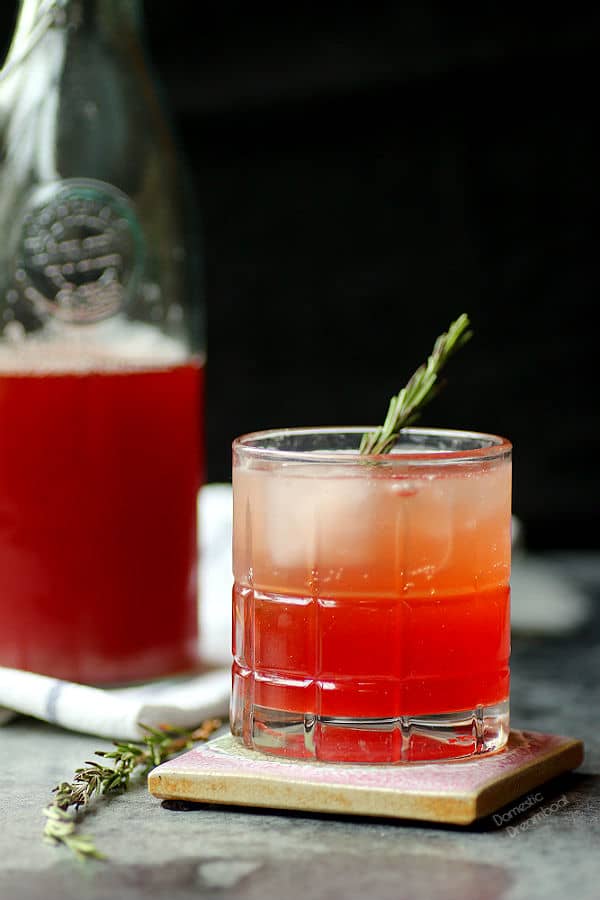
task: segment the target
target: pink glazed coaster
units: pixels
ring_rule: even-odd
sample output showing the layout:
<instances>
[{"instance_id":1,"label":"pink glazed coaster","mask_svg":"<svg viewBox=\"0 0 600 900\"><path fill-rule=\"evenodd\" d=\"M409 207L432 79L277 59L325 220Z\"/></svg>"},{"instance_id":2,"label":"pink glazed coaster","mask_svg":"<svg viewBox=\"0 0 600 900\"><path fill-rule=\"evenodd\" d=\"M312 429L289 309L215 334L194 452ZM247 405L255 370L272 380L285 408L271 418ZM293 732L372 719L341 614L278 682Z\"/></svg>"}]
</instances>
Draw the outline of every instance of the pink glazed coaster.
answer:
<instances>
[{"instance_id":1,"label":"pink glazed coaster","mask_svg":"<svg viewBox=\"0 0 600 900\"><path fill-rule=\"evenodd\" d=\"M468 760L439 763L379 766L333 764L275 758L247 749L232 735L220 737L154 769L149 776L149 791L158 798L206 803L422 820L455 824L468 824L491 813L549 780L580 765L584 754L583 741L568 737L512 730L506 749L496 754Z\"/></svg>"}]
</instances>

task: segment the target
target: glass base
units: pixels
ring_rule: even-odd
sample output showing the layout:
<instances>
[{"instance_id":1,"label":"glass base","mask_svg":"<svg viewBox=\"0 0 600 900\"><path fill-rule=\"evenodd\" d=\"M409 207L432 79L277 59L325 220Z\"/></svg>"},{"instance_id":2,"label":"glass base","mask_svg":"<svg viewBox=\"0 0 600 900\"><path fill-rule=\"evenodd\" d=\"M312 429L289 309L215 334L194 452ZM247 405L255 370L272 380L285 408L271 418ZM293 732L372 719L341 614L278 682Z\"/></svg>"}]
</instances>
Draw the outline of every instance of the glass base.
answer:
<instances>
[{"instance_id":1,"label":"glass base","mask_svg":"<svg viewBox=\"0 0 600 900\"><path fill-rule=\"evenodd\" d=\"M240 737L249 748L266 753L286 757L332 762L390 764L453 760L497 752L507 744L509 732L509 704L508 700L496 704L471 710L424 716L402 716L395 718L356 718L307 715L250 705L244 711L232 709L232 732Z\"/></svg>"}]
</instances>

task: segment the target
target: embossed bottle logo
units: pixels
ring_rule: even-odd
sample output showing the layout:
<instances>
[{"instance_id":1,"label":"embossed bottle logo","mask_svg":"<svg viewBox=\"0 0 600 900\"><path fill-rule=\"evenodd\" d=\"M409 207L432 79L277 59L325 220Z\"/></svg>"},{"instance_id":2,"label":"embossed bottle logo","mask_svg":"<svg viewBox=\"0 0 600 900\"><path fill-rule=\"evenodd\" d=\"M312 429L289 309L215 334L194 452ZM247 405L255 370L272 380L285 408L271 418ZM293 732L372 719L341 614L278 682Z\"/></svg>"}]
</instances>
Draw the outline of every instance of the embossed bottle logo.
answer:
<instances>
[{"instance_id":1,"label":"embossed bottle logo","mask_svg":"<svg viewBox=\"0 0 600 900\"><path fill-rule=\"evenodd\" d=\"M92 323L108 318L123 309L134 295L143 265L144 249L141 229L132 205L127 196L110 185L89 179L68 179L34 197L24 218L18 263L15 274L15 285L32 305L40 318L53 317L69 323Z\"/></svg>"}]
</instances>

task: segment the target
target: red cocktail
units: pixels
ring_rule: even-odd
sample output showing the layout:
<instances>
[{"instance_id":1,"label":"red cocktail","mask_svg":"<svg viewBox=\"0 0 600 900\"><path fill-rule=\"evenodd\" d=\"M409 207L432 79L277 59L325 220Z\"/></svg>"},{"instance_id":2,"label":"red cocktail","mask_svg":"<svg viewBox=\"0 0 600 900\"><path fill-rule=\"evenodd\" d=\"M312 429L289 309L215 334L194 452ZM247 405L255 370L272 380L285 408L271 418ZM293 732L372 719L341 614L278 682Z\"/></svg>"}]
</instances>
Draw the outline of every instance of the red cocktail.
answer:
<instances>
[{"instance_id":1,"label":"red cocktail","mask_svg":"<svg viewBox=\"0 0 600 900\"><path fill-rule=\"evenodd\" d=\"M511 487L510 444L494 436L408 428L391 455L361 458L356 450L362 431L317 430L250 434L234 444L234 644L232 728L250 747L280 754L330 760L389 762L458 757L499 749L507 740L510 636L509 598Z\"/></svg>"}]
</instances>

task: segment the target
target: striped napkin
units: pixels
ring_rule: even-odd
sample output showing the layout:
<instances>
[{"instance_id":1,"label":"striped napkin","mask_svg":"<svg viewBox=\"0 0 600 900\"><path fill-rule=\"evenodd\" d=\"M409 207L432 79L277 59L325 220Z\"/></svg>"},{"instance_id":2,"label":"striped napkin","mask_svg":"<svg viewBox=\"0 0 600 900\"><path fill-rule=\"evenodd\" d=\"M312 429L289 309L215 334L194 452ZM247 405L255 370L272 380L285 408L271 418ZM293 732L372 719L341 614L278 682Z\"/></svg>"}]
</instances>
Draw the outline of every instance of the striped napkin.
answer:
<instances>
[{"instance_id":1,"label":"striped napkin","mask_svg":"<svg viewBox=\"0 0 600 900\"><path fill-rule=\"evenodd\" d=\"M200 655L206 666L204 673L156 681L131 687L105 689L86 686L15 669L0 667L0 726L19 713L29 715L61 726L67 729L108 738L137 739L144 733L139 724L155 726L165 723L179 727L193 727L206 718L227 715L230 691L231 553L232 507L230 484L216 484L204 487L199 496L199 549L202 561L199 578L200 614Z\"/></svg>"}]
</instances>

